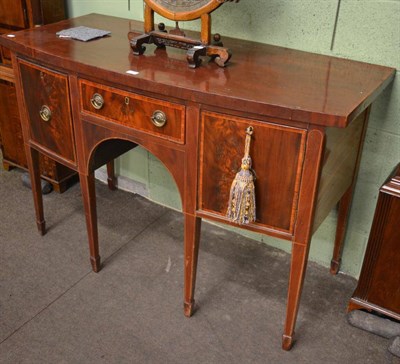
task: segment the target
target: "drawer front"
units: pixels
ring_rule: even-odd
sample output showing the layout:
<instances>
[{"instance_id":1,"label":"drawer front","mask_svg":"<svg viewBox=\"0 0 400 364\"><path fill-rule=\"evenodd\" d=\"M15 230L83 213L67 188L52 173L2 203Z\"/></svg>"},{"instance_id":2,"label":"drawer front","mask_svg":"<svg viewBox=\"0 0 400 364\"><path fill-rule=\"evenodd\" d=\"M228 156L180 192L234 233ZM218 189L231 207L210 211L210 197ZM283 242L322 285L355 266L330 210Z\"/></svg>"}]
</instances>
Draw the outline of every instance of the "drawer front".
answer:
<instances>
[{"instance_id":1,"label":"drawer front","mask_svg":"<svg viewBox=\"0 0 400 364\"><path fill-rule=\"evenodd\" d=\"M73 138L73 131L69 93L68 80L66 75L46 69L19 59L19 67L21 75L25 104L27 109L30 137L33 142L66 159L74 163L76 159L75 154Z\"/></svg>"},{"instance_id":2,"label":"drawer front","mask_svg":"<svg viewBox=\"0 0 400 364\"><path fill-rule=\"evenodd\" d=\"M182 144L184 143L185 123L185 107L181 105L172 103L143 96L81 80L80 82L81 96L81 108L83 112L138 130ZM157 116L160 118L152 121L153 116ZM166 121L162 122L164 116Z\"/></svg>"},{"instance_id":3,"label":"drawer front","mask_svg":"<svg viewBox=\"0 0 400 364\"><path fill-rule=\"evenodd\" d=\"M256 224L284 232L293 233L295 214L297 208L298 196L305 145L306 131L298 129L220 114L208 112L203 112L201 120L200 166L199 184L200 188L199 209L204 213L210 212L214 214L225 216L227 211L231 184L240 168L244 153L246 128L251 125L254 130L251 141L250 154L252 161L252 166L256 175L255 187L256 199Z\"/></svg>"}]
</instances>

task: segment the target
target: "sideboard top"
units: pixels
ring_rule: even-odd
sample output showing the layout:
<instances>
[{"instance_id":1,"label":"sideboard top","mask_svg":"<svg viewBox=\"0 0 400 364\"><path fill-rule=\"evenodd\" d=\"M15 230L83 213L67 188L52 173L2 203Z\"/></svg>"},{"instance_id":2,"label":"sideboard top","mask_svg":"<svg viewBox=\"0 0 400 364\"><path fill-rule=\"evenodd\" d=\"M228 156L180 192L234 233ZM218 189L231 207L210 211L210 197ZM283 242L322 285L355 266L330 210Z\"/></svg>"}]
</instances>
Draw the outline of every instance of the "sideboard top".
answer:
<instances>
[{"instance_id":1,"label":"sideboard top","mask_svg":"<svg viewBox=\"0 0 400 364\"><path fill-rule=\"evenodd\" d=\"M5 46L18 53L68 71L130 87L199 103L237 110L244 110L262 115L318 125L344 127L373 102L394 77L395 70L391 68L263 44L223 37L224 45L232 50L233 56L226 69L204 60L203 65L196 69L188 69L185 51L173 49L159 50L150 45L143 56L136 56L132 54L127 36L128 31L142 32L143 26L141 22L101 15L92 14L33 29L17 32L14 38L4 36L0 37L0 44ZM58 38L55 32L80 25L112 31L111 36L87 42ZM128 70L137 71L137 75L127 74Z\"/></svg>"}]
</instances>

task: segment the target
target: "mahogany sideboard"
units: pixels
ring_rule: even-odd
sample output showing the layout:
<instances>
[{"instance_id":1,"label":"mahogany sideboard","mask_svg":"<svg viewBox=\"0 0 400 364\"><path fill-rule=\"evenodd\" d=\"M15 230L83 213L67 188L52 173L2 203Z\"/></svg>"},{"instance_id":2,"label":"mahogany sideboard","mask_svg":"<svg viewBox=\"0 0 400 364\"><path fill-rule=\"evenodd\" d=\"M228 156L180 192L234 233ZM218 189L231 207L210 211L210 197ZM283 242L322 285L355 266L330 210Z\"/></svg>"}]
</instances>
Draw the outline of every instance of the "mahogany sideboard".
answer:
<instances>
[{"instance_id":1,"label":"mahogany sideboard","mask_svg":"<svg viewBox=\"0 0 400 364\"><path fill-rule=\"evenodd\" d=\"M133 30L141 32L144 24L123 19L92 14L35 29L16 32L13 37L1 36L0 43L11 49L17 84L17 92L23 123L23 133L32 181L37 223L40 233L46 233L41 192L39 188L38 155L44 154L79 173L88 232L91 264L96 273L101 267L98 245L94 170L117 156L138 145L147 149L162 161L173 176L181 196L184 219L184 314L191 317L194 309L194 296L201 218L229 224L226 214L231 182L239 169L244 149L245 131L248 126L254 127L250 153L257 176L256 183L257 221L240 227L286 240L292 245L291 266L289 275L287 312L282 342L283 349L290 350L294 341L294 331L312 235L333 207L339 202L339 217L331 271L337 273L339 266L341 250L371 104L394 77L395 69L257 43L226 38L223 44L233 51L233 58L225 69L205 60L198 69L188 69L184 52L177 49L157 49L150 45L145 55L135 56L131 52L126 33ZM57 38L56 31L81 25L109 30L112 36L86 42Z\"/></svg>"},{"instance_id":2,"label":"mahogany sideboard","mask_svg":"<svg viewBox=\"0 0 400 364\"><path fill-rule=\"evenodd\" d=\"M5 47L0 47L0 146L3 156L3 167L7 170L17 167L27 169L27 163L25 153L15 87L15 81L11 63L11 56L9 51ZM64 0L0 0L0 34L11 33L23 29L50 23L65 19L65 7ZM70 181L74 180L77 175L76 172L53 160L42 154L40 161L41 176L52 184L54 189L60 192L64 191Z\"/></svg>"},{"instance_id":3,"label":"mahogany sideboard","mask_svg":"<svg viewBox=\"0 0 400 364\"><path fill-rule=\"evenodd\" d=\"M400 321L400 286L399 282L400 270L400 164L398 164L380 189L377 204L362 268L357 287L353 294L348 306L348 311L356 309L365 309L369 311L374 311Z\"/></svg>"}]
</instances>

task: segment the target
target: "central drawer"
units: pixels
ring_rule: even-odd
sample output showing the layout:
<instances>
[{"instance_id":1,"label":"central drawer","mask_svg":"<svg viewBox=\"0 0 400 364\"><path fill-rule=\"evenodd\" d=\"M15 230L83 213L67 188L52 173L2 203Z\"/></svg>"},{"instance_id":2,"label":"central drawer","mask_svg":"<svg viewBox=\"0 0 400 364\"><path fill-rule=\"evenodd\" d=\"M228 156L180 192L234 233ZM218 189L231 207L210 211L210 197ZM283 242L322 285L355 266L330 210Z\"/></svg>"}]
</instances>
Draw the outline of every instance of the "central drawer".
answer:
<instances>
[{"instance_id":1,"label":"central drawer","mask_svg":"<svg viewBox=\"0 0 400 364\"><path fill-rule=\"evenodd\" d=\"M122 125L182 144L184 144L185 128L185 106L178 104L152 98L98 84L85 80L80 80L81 108L82 112L102 118L116 123Z\"/></svg>"}]
</instances>

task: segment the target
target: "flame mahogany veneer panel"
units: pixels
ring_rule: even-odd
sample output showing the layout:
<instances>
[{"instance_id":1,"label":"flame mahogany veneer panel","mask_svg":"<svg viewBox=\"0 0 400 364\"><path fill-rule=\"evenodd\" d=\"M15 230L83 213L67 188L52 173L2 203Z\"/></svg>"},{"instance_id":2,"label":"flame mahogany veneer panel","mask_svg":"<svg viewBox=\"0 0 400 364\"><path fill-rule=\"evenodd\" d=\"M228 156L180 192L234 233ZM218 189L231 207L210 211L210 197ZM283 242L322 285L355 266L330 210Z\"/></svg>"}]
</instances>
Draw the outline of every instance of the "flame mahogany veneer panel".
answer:
<instances>
[{"instance_id":1,"label":"flame mahogany veneer panel","mask_svg":"<svg viewBox=\"0 0 400 364\"><path fill-rule=\"evenodd\" d=\"M256 176L255 186L256 192L257 219L255 224L260 224L283 231L292 232L294 223L295 211L297 206L299 185L304 154L306 130L288 127L215 113L204 112L201 119L200 184L201 188L199 208L204 211L209 211L225 216L228 203L231 184L236 174L240 169L245 143L245 131L248 126L255 128L252 138L250 154Z\"/></svg>"},{"instance_id":2,"label":"flame mahogany veneer panel","mask_svg":"<svg viewBox=\"0 0 400 364\"><path fill-rule=\"evenodd\" d=\"M15 80L11 62L11 54L8 48L0 46L0 111L0 142L3 154L3 166L7 169L11 167L27 168L27 163L23 141L20 120L19 110L17 104L15 88L14 84ZM65 0L0 0L0 33L15 33L16 29L26 28L49 23L65 19ZM42 177L51 182L55 190L62 192L67 188L69 179L76 175L74 171L48 158L47 156L40 155L40 168Z\"/></svg>"},{"instance_id":3,"label":"flame mahogany veneer panel","mask_svg":"<svg viewBox=\"0 0 400 364\"><path fill-rule=\"evenodd\" d=\"M71 162L75 162L75 152L73 136L73 131L69 93L68 80L66 75L37 66L21 60L19 60L19 67L21 74L24 95L28 116L32 141L55 153ZM52 115L49 121L42 120L39 111L44 104L50 108Z\"/></svg>"},{"instance_id":4,"label":"flame mahogany veneer panel","mask_svg":"<svg viewBox=\"0 0 400 364\"><path fill-rule=\"evenodd\" d=\"M184 144L185 120L185 106L151 98L89 82L90 81L80 80L81 100L81 107L83 112L130 127L150 133L169 140ZM166 114L167 121L165 125L161 127L157 127L152 123L151 118L155 111L161 111ZM91 105L91 99L96 92L104 98L104 106L98 110Z\"/></svg>"}]
</instances>

